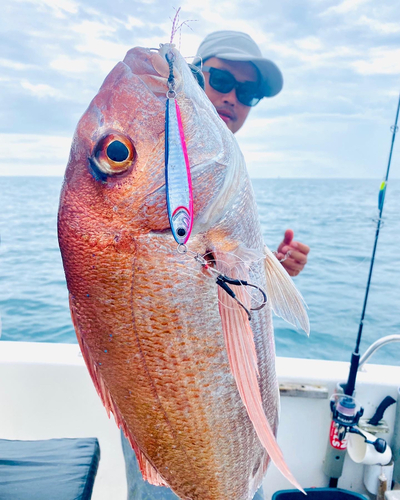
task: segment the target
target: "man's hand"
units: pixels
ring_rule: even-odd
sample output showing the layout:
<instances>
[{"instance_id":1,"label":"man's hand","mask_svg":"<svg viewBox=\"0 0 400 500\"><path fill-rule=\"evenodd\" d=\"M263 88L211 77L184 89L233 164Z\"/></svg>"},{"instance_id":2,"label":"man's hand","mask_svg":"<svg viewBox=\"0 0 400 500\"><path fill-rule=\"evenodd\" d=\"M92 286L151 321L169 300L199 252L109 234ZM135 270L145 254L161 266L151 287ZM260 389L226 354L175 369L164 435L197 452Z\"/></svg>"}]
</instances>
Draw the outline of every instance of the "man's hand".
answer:
<instances>
[{"instance_id":1,"label":"man's hand","mask_svg":"<svg viewBox=\"0 0 400 500\"><path fill-rule=\"evenodd\" d=\"M290 276L297 276L303 269L307 262L307 255L311 249L307 245L293 240L294 232L289 228L285 233L284 238L277 250L276 257L280 260L284 259L288 252L290 252L289 256L281 262L284 267Z\"/></svg>"}]
</instances>

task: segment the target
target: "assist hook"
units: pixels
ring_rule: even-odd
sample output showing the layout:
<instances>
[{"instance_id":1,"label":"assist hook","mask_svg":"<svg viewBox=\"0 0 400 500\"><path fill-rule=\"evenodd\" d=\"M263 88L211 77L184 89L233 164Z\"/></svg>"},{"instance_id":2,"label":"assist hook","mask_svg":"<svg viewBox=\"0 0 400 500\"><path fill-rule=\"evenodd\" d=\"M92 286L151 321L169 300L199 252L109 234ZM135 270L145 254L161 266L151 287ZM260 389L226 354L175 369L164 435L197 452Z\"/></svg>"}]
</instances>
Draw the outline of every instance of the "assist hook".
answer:
<instances>
[{"instance_id":1,"label":"assist hook","mask_svg":"<svg viewBox=\"0 0 400 500\"><path fill-rule=\"evenodd\" d=\"M234 279L222 274L219 274L216 279L216 283L234 299L246 312L248 316L249 321L251 321L251 313L246 307L236 296L232 289L227 284L238 286L246 286L254 288L258 290L262 294L263 300L261 304L257 307L250 308L250 310L259 310L263 308L266 304L268 300L265 292L259 287L244 280Z\"/></svg>"},{"instance_id":2,"label":"assist hook","mask_svg":"<svg viewBox=\"0 0 400 500\"><path fill-rule=\"evenodd\" d=\"M221 273L216 269L210 266L206 259L202 256L199 253L194 254L194 259L202 265L206 269L217 275L216 276L216 283L232 298L246 311L249 321L251 321L251 315L250 311L262 309L266 304L268 300L266 293L258 286L243 280L231 278ZM254 288L258 290L261 294L263 299L261 304L259 306L248 309L236 296L236 295L233 291L228 285L245 286ZM187 249L186 245L178 245L178 253L187 253Z\"/></svg>"}]
</instances>

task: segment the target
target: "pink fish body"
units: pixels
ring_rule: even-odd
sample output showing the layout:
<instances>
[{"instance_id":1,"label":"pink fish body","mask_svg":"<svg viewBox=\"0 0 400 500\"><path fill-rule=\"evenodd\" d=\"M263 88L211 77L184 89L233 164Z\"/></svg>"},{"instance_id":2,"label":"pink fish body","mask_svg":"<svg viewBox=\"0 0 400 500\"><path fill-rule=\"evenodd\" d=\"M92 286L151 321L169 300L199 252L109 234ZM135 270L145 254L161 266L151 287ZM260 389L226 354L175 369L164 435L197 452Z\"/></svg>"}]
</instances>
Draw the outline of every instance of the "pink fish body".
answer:
<instances>
[{"instance_id":1,"label":"pink fish body","mask_svg":"<svg viewBox=\"0 0 400 500\"><path fill-rule=\"evenodd\" d=\"M271 310L308 331L308 321L301 298L283 268L264 245L251 185L242 155L235 140L192 75L186 63L173 46L164 44L158 52L140 48L132 49L108 76L79 123L74 137L61 195L59 215L59 239L70 297L71 312L78 339L90 374L108 412L112 412L134 448L144 477L154 484L169 485L181 499L204 500L250 500L261 483L271 458L287 477L296 484L285 464L274 437L278 422L279 395L275 370L275 356ZM174 75L190 170L193 196L193 225L185 254L179 253L171 232L166 203L164 150L165 134L165 106L169 70L165 57L166 52L174 54ZM197 254L204 256L212 268L233 278L244 279L261 287L268 295L268 305L253 313L250 322L244 309L216 284L215 274L193 257ZM230 286L248 309L259 305L260 296L256 291L250 295L246 287Z\"/></svg>"}]
</instances>

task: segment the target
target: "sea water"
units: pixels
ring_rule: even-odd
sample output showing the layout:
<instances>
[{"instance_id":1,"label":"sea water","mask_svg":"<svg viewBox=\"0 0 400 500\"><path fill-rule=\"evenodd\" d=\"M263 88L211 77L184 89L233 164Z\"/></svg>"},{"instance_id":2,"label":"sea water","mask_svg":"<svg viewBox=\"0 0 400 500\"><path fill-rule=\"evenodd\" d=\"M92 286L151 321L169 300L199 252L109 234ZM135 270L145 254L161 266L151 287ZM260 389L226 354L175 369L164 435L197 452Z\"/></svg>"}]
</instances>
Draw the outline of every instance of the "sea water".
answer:
<instances>
[{"instance_id":1,"label":"sea water","mask_svg":"<svg viewBox=\"0 0 400 500\"><path fill-rule=\"evenodd\" d=\"M294 229L296 239L310 246L311 250L306 268L294 281L308 304L312 335L308 338L279 318L274 319L277 354L281 356L339 360L348 361L354 347L362 309L376 229L377 205L380 180L256 179L253 183L265 241L271 249L277 249L286 228ZM68 296L57 239L57 211L62 178L54 177L0 177L0 313L2 320L2 340L76 343L68 307ZM380 234L364 324L361 352L380 337L400 332L400 180L391 180L388 186L384 212L384 224ZM383 347L372 359L374 363L400 365L400 342Z\"/></svg>"}]
</instances>

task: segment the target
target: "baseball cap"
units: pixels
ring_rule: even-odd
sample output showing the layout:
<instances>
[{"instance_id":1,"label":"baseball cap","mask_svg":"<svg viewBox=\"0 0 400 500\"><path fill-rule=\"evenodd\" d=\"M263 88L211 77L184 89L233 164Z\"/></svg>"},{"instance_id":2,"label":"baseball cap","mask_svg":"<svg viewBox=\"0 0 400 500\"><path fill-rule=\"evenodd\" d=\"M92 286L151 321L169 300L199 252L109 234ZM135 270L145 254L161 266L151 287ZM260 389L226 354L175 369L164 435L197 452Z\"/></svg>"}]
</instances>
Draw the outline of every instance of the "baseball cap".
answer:
<instances>
[{"instance_id":1,"label":"baseball cap","mask_svg":"<svg viewBox=\"0 0 400 500\"><path fill-rule=\"evenodd\" d=\"M200 45L195 58L196 64L199 64L197 60L199 58L203 61L212 57L216 57L232 61L242 61L251 62L256 66L260 73L261 77L261 90L264 97L272 97L278 94L281 90L283 86L283 78L281 72L275 63L263 57L261 52L258 46L248 34L242 32L225 30L226 31L218 31L208 34Z\"/></svg>"}]
</instances>

